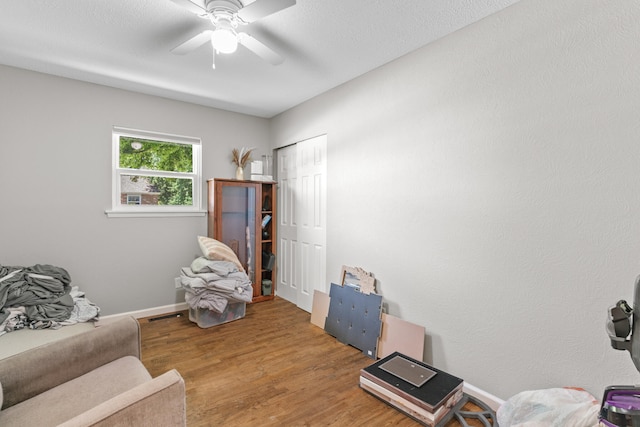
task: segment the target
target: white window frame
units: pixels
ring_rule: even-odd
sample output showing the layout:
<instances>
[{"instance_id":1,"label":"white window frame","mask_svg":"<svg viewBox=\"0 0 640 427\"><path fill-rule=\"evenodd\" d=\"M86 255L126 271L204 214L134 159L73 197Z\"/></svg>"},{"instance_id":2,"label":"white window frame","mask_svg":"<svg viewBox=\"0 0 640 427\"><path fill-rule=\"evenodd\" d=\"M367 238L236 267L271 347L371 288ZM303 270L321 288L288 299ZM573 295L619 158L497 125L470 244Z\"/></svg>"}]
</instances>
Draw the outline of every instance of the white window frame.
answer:
<instances>
[{"instance_id":1,"label":"white window frame","mask_svg":"<svg viewBox=\"0 0 640 427\"><path fill-rule=\"evenodd\" d=\"M202 209L202 157L201 150L202 146L200 138L127 128L114 126L112 132L112 208L106 211L107 217L144 217L167 216L204 216L207 211ZM160 171L120 168L119 149L121 136L166 142L192 145L193 169L191 173ZM186 206L128 205L121 202L121 175L154 176L185 178L191 178L193 183L192 192L192 206Z\"/></svg>"}]
</instances>

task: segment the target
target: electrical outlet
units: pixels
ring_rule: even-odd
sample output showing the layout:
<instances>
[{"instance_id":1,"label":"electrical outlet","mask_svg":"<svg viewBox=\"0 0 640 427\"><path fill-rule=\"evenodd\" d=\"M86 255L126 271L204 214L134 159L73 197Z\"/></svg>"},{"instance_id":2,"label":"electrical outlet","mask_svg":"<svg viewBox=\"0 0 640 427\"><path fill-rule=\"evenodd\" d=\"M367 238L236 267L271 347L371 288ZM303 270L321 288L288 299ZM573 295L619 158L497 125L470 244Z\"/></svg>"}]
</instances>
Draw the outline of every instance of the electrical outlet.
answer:
<instances>
[{"instance_id":1,"label":"electrical outlet","mask_svg":"<svg viewBox=\"0 0 640 427\"><path fill-rule=\"evenodd\" d=\"M180 289L182 288L180 278L174 278L174 282L175 286L176 289Z\"/></svg>"}]
</instances>

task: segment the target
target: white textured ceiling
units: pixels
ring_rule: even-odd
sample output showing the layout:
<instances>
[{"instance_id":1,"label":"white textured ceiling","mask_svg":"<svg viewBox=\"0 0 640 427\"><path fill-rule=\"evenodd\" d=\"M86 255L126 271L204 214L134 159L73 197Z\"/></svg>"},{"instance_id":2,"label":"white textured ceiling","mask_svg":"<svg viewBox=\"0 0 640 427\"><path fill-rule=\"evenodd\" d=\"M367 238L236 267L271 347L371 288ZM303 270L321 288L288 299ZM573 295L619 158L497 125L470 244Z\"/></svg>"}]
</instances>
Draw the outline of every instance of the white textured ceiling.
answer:
<instances>
[{"instance_id":1,"label":"white textured ceiling","mask_svg":"<svg viewBox=\"0 0 640 427\"><path fill-rule=\"evenodd\" d=\"M243 29L281 54L286 62L276 66L269 64L241 46L235 54L217 56L215 71L211 67L211 48L206 45L185 56L173 55L170 50L197 33L210 28L211 24L169 0L0 0L0 63L7 65L263 117L270 117L513 4L519 0L298 0L296 5L252 23Z\"/></svg>"}]
</instances>

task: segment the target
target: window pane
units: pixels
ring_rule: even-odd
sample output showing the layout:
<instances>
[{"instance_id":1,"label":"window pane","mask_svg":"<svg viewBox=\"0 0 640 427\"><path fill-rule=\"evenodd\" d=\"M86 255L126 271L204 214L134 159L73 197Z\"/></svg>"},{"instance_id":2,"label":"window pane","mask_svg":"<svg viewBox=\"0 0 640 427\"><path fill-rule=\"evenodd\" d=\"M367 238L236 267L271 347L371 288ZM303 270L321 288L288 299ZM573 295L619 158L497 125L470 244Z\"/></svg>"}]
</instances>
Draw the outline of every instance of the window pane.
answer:
<instances>
[{"instance_id":1,"label":"window pane","mask_svg":"<svg viewBox=\"0 0 640 427\"><path fill-rule=\"evenodd\" d=\"M149 140L137 138L121 136L119 146L119 167L134 169L164 171L193 173L193 146L190 144L182 144Z\"/></svg>"},{"instance_id":2,"label":"window pane","mask_svg":"<svg viewBox=\"0 0 640 427\"><path fill-rule=\"evenodd\" d=\"M192 179L186 178L176 178L126 175L121 175L121 192L120 199L122 204L127 204L137 196L140 201L135 204L148 205L157 205L190 206L193 204L193 190Z\"/></svg>"}]
</instances>

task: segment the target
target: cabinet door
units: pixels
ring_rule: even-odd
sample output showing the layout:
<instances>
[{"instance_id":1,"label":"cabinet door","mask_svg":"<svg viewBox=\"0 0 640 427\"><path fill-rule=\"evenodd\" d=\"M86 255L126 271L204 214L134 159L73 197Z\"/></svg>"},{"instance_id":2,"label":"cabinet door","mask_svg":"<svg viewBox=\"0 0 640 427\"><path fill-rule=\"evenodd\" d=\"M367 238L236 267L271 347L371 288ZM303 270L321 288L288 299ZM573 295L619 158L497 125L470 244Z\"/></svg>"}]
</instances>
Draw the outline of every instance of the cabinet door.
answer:
<instances>
[{"instance_id":1,"label":"cabinet door","mask_svg":"<svg viewBox=\"0 0 640 427\"><path fill-rule=\"evenodd\" d=\"M255 284L256 264L256 257L262 254L255 254L256 242L256 223L259 212L256 212L256 205L257 190L255 185L227 183L216 183L216 197L217 201L215 223L215 238L229 246L237 255L251 281Z\"/></svg>"}]
</instances>

